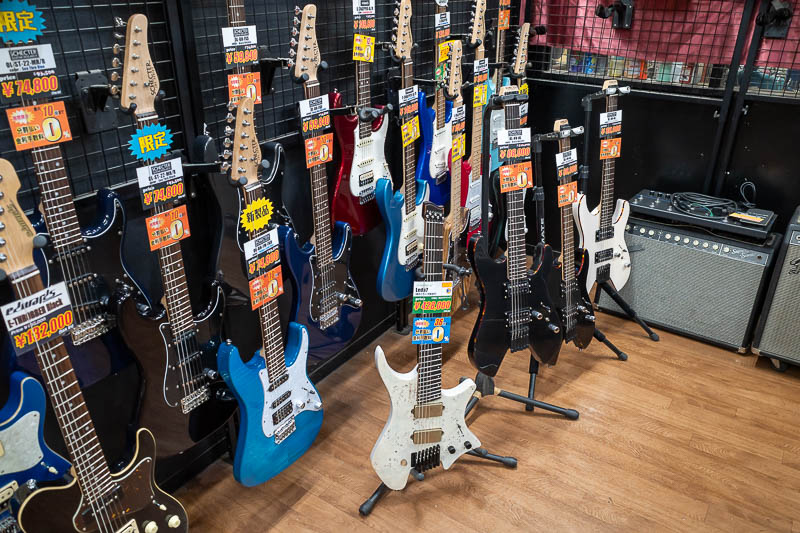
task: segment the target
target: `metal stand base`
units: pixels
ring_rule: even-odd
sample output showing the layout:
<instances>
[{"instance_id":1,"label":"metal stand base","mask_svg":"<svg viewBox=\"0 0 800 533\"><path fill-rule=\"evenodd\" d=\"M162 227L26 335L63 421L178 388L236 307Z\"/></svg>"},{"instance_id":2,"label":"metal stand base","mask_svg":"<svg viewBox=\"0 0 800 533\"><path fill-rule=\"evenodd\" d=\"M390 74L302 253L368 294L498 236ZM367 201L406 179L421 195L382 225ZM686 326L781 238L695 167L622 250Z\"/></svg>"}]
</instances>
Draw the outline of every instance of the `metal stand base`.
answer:
<instances>
[{"instance_id":1,"label":"metal stand base","mask_svg":"<svg viewBox=\"0 0 800 533\"><path fill-rule=\"evenodd\" d=\"M485 448L476 448L467 452L468 455L492 461L498 462L509 468L517 468L517 459L513 457L496 455L488 452ZM368 516L372 511L377 503L391 490L385 484L381 483L373 493L359 508L359 514L362 516ZM425 475L412 469L411 476L418 481L424 481Z\"/></svg>"},{"instance_id":2,"label":"metal stand base","mask_svg":"<svg viewBox=\"0 0 800 533\"><path fill-rule=\"evenodd\" d=\"M608 347L616 355L619 360L624 361L628 360L628 355L615 346L599 329L595 328L593 337Z\"/></svg>"},{"instance_id":3,"label":"metal stand base","mask_svg":"<svg viewBox=\"0 0 800 533\"><path fill-rule=\"evenodd\" d=\"M493 378L490 377L480 372L476 375L475 381L477 386L476 392L470 400L465 411L465 416L474 408L482 397L493 395L524 404L526 411L532 411L537 408L558 414L571 420L575 420L579 418L579 414L578 410L561 407L534 399L535 387L535 380L538 373L539 364L532 355L529 369L530 377L528 395L524 396L503 390L496 387Z\"/></svg>"},{"instance_id":4,"label":"metal stand base","mask_svg":"<svg viewBox=\"0 0 800 533\"><path fill-rule=\"evenodd\" d=\"M626 302L612 285L606 281L598 283L598 288L606 292L629 317L633 320L647 333L651 340L656 342L659 341L659 336L640 318L632 307Z\"/></svg>"}]
</instances>

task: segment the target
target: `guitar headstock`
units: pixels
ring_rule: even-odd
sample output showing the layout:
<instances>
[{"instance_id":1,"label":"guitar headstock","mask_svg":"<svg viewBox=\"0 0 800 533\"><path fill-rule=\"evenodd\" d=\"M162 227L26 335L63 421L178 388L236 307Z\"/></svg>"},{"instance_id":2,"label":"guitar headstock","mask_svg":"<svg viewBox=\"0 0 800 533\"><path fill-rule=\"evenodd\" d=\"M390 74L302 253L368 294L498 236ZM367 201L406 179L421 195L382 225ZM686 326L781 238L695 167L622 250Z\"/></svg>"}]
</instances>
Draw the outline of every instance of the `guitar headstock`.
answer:
<instances>
[{"instance_id":1,"label":"guitar headstock","mask_svg":"<svg viewBox=\"0 0 800 533\"><path fill-rule=\"evenodd\" d=\"M450 42L450 64L447 91L450 97L455 98L461 95L461 88L463 84L462 73L462 58L463 54L462 43L459 39Z\"/></svg>"},{"instance_id":2,"label":"guitar headstock","mask_svg":"<svg viewBox=\"0 0 800 533\"><path fill-rule=\"evenodd\" d=\"M11 163L4 159L0 159L0 209L0 223L3 228L3 239L0 243L0 267L8 277L16 273L36 268L33 259L34 240L43 240L40 244L44 244L43 236L37 236L28 219L17 202L17 195L20 185L18 177Z\"/></svg>"},{"instance_id":3,"label":"guitar headstock","mask_svg":"<svg viewBox=\"0 0 800 533\"><path fill-rule=\"evenodd\" d=\"M121 108L129 110L140 116L155 113L155 103L159 94L160 84L155 67L150 55L148 44L148 18L142 14L134 14L128 19L122 65ZM114 45L113 52L118 55L121 51L119 45ZM115 60L115 66L119 63Z\"/></svg>"},{"instance_id":4,"label":"guitar headstock","mask_svg":"<svg viewBox=\"0 0 800 533\"><path fill-rule=\"evenodd\" d=\"M292 38L290 42L290 56L289 65L292 69L292 75L295 81L304 83L317 81L317 72L319 68L326 68L327 64L321 60L316 33L317 6L313 4L307 4L302 10L295 6L295 16L293 22Z\"/></svg>"},{"instance_id":5,"label":"guitar headstock","mask_svg":"<svg viewBox=\"0 0 800 533\"><path fill-rule=\"evenodd\" d=\"M423 203L423 218L425 222L442 222L444 219L444 208L432 202L427 201Z\"/></svg>"},{"instance_id":6,"label":"guitar headstock","mask_svg":"<svg viewBox=\"0 0 800 533\"><path fill-rule=\"evenodd\" d=\"M610 79L603 82L602 90L608 94L612 94L616 92L616 88L618 88L618 81L614 79Z\"/></svg>"},{"instance_id":7,"label":"guitar headstock","mask_svg":"<svg viewBox=\"0 0 800 533\"><path fill-rule=\"evenodd\" d=\"M393 56L396 61L402 61L411 57L411 52L414 45L411 27L411 21L412 13L411 0L400 0L398 5L394 12L394 29L391 39Z\"/></svg>"},{"instance_id":8,"label":"guitar headstock","mask_svg":"<svg viewBox=\"0 0 800 533\"><path fill-rule=\"evenodd\" d=\"M235 128L232 141L233 145L232 158L231 179L234 184L245 186L259 182L259 171L262 159L254 123L254 101L249 97L242 97L238 103L235 120Z\"/></svg>"},{"instance_id":9,"label":"guitar headstock","mask_svg":"<svg viewBox=\"0 0 800 533\"><path fill-rule=\"evenodd\" d=\"M553 131L559 133L559 138L558 142L559 146L559 151L562 152L570 149L571 143L570 136L571 128L567 119L559 119L554 122Z\"/></svg>"},{"instance_id":10,"label":"guitar headstock","mask_svg":"<svg viewBox=\"0 0 800 533\"><path fill-rule=\"evenodd\" d=\"M516 78L520 78L524 76L528 60L528 50L529 42L530 24L526 22L518 29L517 36L517 42L515 48L513 64L511 70L511 77Z\"/></svg>"},{"instance_id":11,"label":"guitar headstock","mask_svg":"<svg viewBox=\"0 0 800 533\"><path fill-rule=\"evenodd\" d=\"M474 47L481 46L484 42L486 34L486 27L485 16L487 0L475 0L473 7L473 11L470 28L469 46Z\"/></svg>"}]
</instances>

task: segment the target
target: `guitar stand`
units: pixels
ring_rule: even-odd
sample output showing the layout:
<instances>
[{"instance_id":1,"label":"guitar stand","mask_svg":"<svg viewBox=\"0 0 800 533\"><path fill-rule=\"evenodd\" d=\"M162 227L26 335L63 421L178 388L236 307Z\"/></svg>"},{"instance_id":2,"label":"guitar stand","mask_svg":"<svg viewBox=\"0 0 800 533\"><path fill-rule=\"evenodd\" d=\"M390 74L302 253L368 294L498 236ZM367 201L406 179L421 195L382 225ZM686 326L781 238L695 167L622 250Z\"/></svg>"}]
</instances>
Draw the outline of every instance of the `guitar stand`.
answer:
<instances>
[{"instance_id":1,"label":"guitar stand","mask_svg":"<svg viewBox=\"0 0 800 533\"><path fill-rule=\"evenodd\" d=\"M605 345L616 355L619 360L624 361L628 360L628 355L613 344L607 337L603 332L596 328L595 329L593 335L594 338Z\"/></svg>"},{"instance_id":2,"label":"guitar stand","mask_svg":"<svg viewBox=\"0 0 800 533\"><path fill-rule=\"evenodd\" d=\"M531 355L529 368L530 378L529 382L528 395L524 396L503 390L496 387L493 378L479 371L476 376L475 381L477 387L476 391L467 405L465 416L468 415L477 404L481 398L492 395L511 400L525 405L525 410L531 412L536 408L548 411L565 417L571 420L577 420L579 417L579 412L574 409L565 408L534 399L535 389L535 382L539 367L539 362ZM467 379L462 377L460 381Z\"/></svg>"},{"instance_id":3,"label":"guitar stand","mask_svg":"<svg viewBox=\"0 0 800 533\"><path fill-rule=\"evenodd\" d=\"M628 317L634 321L647 333L651 340L656 342L659 341L659 336L649 327L647 323L640 318L635 311L622 297L611 284L606 281L597 283L598 288L607 293L625 313ZM599 295L599 290L595 295L595 304Z\"/></svg>"},{"instance_id":4,"label":"guitar stand","mask_svg":"<svg viewBox=\"0 0 800 533\"><path fill-rule=\"evenodd\" d=\"M492 461L498 462L509 468L516 468L518 462L516 458L508 456L501 456L490 453L484 448L476 448L468 451L467 454L476 457ZM370 514L377 503L391 490L383 483L380 484L370 497L359 507L359 514L366 517ZM411 476L418 481L422 481L426 478L424 474L412 469Z\"/></svg>"}]
</instances>

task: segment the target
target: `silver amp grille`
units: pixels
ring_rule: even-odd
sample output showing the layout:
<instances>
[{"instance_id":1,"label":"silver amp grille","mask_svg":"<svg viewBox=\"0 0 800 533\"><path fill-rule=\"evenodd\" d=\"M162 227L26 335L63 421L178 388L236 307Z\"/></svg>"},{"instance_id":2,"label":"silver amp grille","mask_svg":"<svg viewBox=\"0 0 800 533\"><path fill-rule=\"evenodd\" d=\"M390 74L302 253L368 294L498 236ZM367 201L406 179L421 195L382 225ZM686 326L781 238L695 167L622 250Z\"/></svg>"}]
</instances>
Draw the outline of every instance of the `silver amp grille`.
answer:
<instances>
[{"instance_id":1,"label":"silver amp grille","mask_svg":"<svg viewBox=\"0 0 800 533\"><path fill-rule=\"evenodd\" d=\"M754 318L753 310L758 300L763 278L771 259L771 254L758 248L732 244L728 241L709 239L707 235L657 225L649 222L632 219L626 230L626 240L631 257L631 277L620 293L642 319L652 325L740 350L748 346ZM598 299L598 306L602 309L618 312L622 310L603 292Z\"/></svg>"}]
</instances>

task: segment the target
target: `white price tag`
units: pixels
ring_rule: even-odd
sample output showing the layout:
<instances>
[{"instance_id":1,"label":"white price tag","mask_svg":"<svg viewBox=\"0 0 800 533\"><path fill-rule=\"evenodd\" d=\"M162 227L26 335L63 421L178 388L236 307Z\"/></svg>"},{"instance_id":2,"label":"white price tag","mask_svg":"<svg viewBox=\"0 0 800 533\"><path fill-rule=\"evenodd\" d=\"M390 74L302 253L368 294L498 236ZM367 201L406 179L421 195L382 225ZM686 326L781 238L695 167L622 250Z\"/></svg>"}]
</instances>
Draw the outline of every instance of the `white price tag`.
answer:
<instances>
[{"instance_id":1,"label":"white price tag","mask_svg":"<svg viewBox=\"0 0 800 533\"><path fill-rule=\"evenodd\" d=\"M518 128L516 129L499 129L497 132L497 140L499 146L506 146L514 144L530 144L531 140L531 132L530 128Z\"/></svg>"},{"instance_id":2,"label":"white price tag","mask_svg":"<svg viewBox=\"0 0 800 533\"><path fill-rule=\"evenodd\" d=\"M251 45L256 45L257 41L256 26L254 25L248 26L224 27L222 29L223 47L228 48Z\"/></svg>"},{"instance_id":3,"label":"white price tag","mask_svg":"<svg viewBox=\"0 0 800 533\"><path fill-rule=\"evenodd\" d=\"M326 95L321 96L305 100L299 101L300 114L302 118L327 113L329 110L329 99L326 93Z\"/></svg>"},{"instance_id":4,"label":"white price tag","mask_svg":"<svg viewBox=\"0 0 800 533\"><path fill-rule=\"evenodd\" d=\"M437 30L446 28L450 26L450 11L446 12L440 13L435 14L435 29Z\"/></svg>"},{"instance_id":5,"label":"white price tag","mask_svg":"<svg viewBox=\"0 0 800 533\"><path fill-rule=\"evenodd\" d=\"M572 149L567 151L561 152L556 154L556 165L559 167L566 165L572 164L577 162L577 148Z\"/></svg>"},{"instance_id":6,"label":"white price tag","mask_svg":"<svg viewBox=\"0 0 800 533\"><path fill-rule=\"evenodd\" d=\"M417 100L418 96L418 85L413 85L413 86L399 90L399 101L400 105L407 104L411 103Z\"/></svg>"},{"instance_id":7,"label":"white price tag","mask_svg":"<svg viewBox=\"0 0 800 533\"><path fill-rule=\"evenodd\" d=\"M278 246L278 230L277 227L264 234L259 236L244 243L244 251L246 260L249 261L257 256L270 250Z\"/></svg>"},{"instance_id":8,"label":"white price tag","mask_svg":"<svg viewBox=\"0 0 800 533\"><path fill-rule=\"evenodd\" d=\"M622 110L617 110L615 111L600 113L600 126L612 125L613 124L621 123L622 117Z\"/></svg>"},{"instance_id":9,"label":"white price tag","mask_svg":"<svg viewBox=\"0 0 800 533\"><path fill-rule=\"evenodd\" d=\"M183 169L180 158L174 158L174 159L137 168L137 176L140 190L150 186L154 186L174 179L183 177Z\"/></svg>"},{"instance_id":10,"label":"white price tag","mask_svg":"<svg viewBox=\"0 0 800 533\"><path fill-rule=\"evenodd\" d=\"M423 281L415 281L413 287L413 298L434 297L447 297L452 296L453 283L450 281L431 281L427 282Z\"/></svg>"},{"instance_id":11,"label":"white price tag","mask_svg":"<svg viewBox=\"0 0 800 533\"><path fill-rule=\"evenodd\" d=\"M460 121L464 121L466 116L466 106L462 105L453 110L452 119L452 123Z\"/></svg>"},{"instance_id":12,"label":"white price tag","mask_svg":"<svg viewBox=\"0 0 800 533\"><path fill-rule=\"evenodd\" d=\"M18 47L8 47L0 48L0 74L12 74L50 69L55 69L56 65L52 50L51 44L44 44L38 45Z\"/></svg>"},{"instance_id":13,"label":"white price tag","mask_svg":"<svg viewBox=\"0 0 800 533\"><path fill-rule=\"evenodd\" d=\"M367 16L371 15L374 16L376 12L375 4L375 0L353 0L352 4L353 14L355 16Z\"/></svg>"},{"instance_id":14,"label":"white price tag","mask_svg":"<svg viewBox=\"0 0 800 533\"><path fill-rule=\"evenodd\" d=\"M476 75L486 73L488 73L489 69L489 58L483 58L485 59L475 60L473 64L473 74Z\"/></svg>"}]
</instances>

